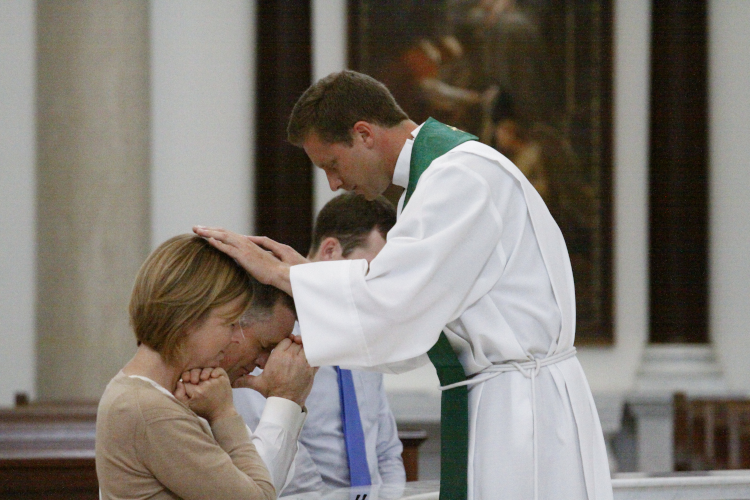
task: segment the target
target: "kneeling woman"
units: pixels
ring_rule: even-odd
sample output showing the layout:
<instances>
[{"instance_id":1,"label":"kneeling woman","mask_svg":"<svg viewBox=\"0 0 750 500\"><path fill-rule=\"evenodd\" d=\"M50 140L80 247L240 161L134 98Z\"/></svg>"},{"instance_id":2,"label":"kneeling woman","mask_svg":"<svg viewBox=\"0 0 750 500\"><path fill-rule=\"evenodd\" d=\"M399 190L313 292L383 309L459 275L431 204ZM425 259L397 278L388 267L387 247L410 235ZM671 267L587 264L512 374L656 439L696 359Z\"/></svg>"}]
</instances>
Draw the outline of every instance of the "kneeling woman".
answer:
<instances>
[{"instance_id":1,"label":"kneeling woman","mask_svg":"<svg viewBox=\"0 0 750 500\"><path fill-rule=\"evenodd\" d=\"M250 440L245 424L234 408L231 389L226 373L218 366L228 345L243 339L239 319L252 299L252 286L249 276L233 260L198 237L183 235L166 241L150 255L138 273L130 301L130 319L138 344L136 354L109 383L99 404L96 434L96 466L102 498L237 499L273 499L276 495L270 476Z\"/></svg>"}]
</instances>

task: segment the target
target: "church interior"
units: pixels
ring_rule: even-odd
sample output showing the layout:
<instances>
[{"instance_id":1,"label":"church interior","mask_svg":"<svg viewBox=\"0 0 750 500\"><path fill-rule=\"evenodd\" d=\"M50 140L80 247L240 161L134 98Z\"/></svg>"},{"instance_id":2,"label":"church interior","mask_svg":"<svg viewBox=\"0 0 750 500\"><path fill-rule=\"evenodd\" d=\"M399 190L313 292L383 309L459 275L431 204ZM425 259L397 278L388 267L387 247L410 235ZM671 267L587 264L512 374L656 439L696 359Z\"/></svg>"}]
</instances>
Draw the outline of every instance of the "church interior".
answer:
<instances>
[{"instance_id":1,"label":"church interior","mask_svg":"<svg viewBox=\"0 0 750 500\"><path fill-rule=\"evenodd\" d=\"M270 0L57 2L50 0L4 0L0 5L0 254L0 458L13 446L13 414L19 407L49 404L65 410L62 441L88 447L94 440L84 422L110 379L136 350L126 310L133 280L145 256L160 243L199 224L272 237L305 253L316 212L333 196L324 173L312 166L302 150L286 143L286 121L296 98L313 82L340 69L374 67L387 77L396 71L371 52L377 32L362 26L378 24L378 2L361 0ZM593 0L585 3L601 25L597 45L582 35L569 43L575 61L594 60L587 74L574 64L550 64L564 82L596 82L584 97L595 127L576 129L576 86L560 87L550 106L568 110L567 137L593 141L583 157L595 159L591 232L582 273L577 351L597 405L614 478L691 471L750 470L750 286L750 216L750 123L750 2L743 0ZM384 376L388 397L403 439L414 443L413 470L420 481L440 478L440 389L433 366L407 373ZM426 107L449 98L496 105L503 89L489 85L468 90L439 76L422 80ZM518 0L516 8L543 11L555 2ZM468 0L434 2L459 11ZM431 2L383 2L416 9ZM467 117L434 107L457 120ZM539 105L539 116L555 114ZM527 101L516 95L516 108Z\"/></svg>"}]
</instances>

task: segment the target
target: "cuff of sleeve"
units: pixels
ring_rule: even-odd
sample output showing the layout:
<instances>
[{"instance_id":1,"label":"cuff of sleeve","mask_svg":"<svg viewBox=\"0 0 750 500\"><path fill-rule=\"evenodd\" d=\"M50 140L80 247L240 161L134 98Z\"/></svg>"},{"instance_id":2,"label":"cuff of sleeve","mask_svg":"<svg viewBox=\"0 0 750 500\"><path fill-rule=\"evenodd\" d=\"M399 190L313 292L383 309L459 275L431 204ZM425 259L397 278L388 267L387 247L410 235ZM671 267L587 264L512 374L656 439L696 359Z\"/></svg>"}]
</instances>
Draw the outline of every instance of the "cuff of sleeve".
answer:
<instances>
[{"instance_id":1,"label":"cuff of sleeve","mask_svg":"<svg viewBox=\"0 0 750 500\"><path fill-rule=\"evenodd\" d=\"M224 451L230 452L240 446L251 442L244 421L240 415L233 415L235 416L219 419L211 424L211 430L216 440Z\"/></svg>"},{"instance_id":2,"label":"cuff of sleeve","mask_svg":"<svg viewBox=\"0 0 750 500\"><path fill-rule=\"evenodd\" d=\"M346 364L353 366L369 366L368 346L365 341L352 292L352 280L362 280L367 272L367 261L363 259L355 260L328 261L292 266L290 270L290 279L307 360L311 366L320 366ZM341 335L345 331L349 335Z\"/></svg>"},{"instance_id":3,"label":"cuff of sleeve","mask_svg":"<svg viewBox=\"0 0 750 500\"><path fill-rule=\"evenodd\" d=\"M307 413L306 409L301 407L296 403L288 399L272 396L267 399L266 404L261 417L261 421L267 420L275 423L286 429L291 433L298 436L306 419Z\"/></svg>"}]
</instances>

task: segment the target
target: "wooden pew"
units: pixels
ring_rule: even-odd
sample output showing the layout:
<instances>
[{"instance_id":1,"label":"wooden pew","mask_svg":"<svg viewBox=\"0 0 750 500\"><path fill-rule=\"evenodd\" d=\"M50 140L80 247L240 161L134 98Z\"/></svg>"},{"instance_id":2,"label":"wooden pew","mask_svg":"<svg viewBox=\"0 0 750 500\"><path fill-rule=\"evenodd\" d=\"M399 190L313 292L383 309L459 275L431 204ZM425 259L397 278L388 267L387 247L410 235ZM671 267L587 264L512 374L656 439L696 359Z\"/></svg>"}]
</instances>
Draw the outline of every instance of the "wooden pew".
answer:
<instances>
[{"instance_id":1,"label":"wooden pew","mask_svg":"<svg viewBox=\"0 0 750 500\"><path fill-rule=\"evenodd\" d=\"M97 402L80 402L23 404L13 409L0 409L0 500L21 498L36 499L47 498L57 500L98 499L98 484L96 476L94 455ZM417 481L419 476L419 446L428 438L425 430L403 430L398 433L404 447L402 455L408 481Z\"/></svg>"},{"instance_id":2,"label":"wooden pew","mask_svg":"<svg viewBox=\"0 0 750 500\"><path fill-rule=\"evenodd\" d=\"M96 475L94 446L95 438L96 402L77 402L60 404L48 403L37 403L19 406L13 409L0 409L0 499L94 500L98 498L98 483Z\"/></svg>"},{"instance_id":3,"label":"wooden pew","mask_svg":"<svg viewBox=\"0 0 750 500\"><path fill-rule=\"evenodd\" d=\"M83 402L50 403L34 403L10 409L0 409L0 451L69 450L94 450L97 402L82 401Z\"/></svg>"},{"instance_id":4,"label":"wooden pew","mask_svg":"<svg viewBox=\"0 0 750 500\"><path fill-rule=\"evenodd\" d=\"M419 447L427 438L427 433L423 430L398 430L398 436L403 445L402 457L406 474L406 482L419 481Z\"/></svg>"},{"instance_id":5,"label":"wooden pew","mask_svg":"<svg viewBox=\"0 0 750 500\"><path fill-rule=\"evenodd\" d=\"M682 394L675 394L674 399L674 430L675 470L680 471L738 469L750 469L750 399L708 398L689 398Z\"/></svg>"},{"instance_id":6,"label":"wooden pew","mask_svg":"<svg viewBox=\"0 0 750 500\"><path fill-rule=\"evenodd\" d=\"M0 452L0 499L59 500L98 500L98 484L95 467L94 452L87 456L62 451L48 454L40 452L26 454L19 453L8 455Z\"/></svg>"}]
</instances>

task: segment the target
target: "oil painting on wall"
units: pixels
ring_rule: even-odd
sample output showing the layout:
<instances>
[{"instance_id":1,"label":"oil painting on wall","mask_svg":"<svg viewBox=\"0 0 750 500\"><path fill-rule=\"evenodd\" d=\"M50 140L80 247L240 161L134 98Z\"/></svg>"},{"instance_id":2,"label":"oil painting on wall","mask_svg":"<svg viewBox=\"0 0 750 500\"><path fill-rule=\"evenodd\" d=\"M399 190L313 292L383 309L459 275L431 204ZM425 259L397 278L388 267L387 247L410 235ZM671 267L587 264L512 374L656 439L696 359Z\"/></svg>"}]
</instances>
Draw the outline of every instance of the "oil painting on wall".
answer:
<instances>
[{"instance_id":1,"label":"oil painting on wall","mask_svg":"<svg viewBox=\"0 0 750 500\"><path fill-rule=\"evenodd\" d=\"M612 342L611 298L611 0L349 0L349 66L384 82L410 117L419 124L430 116L478 136L511 159L540 193L563 232L572 261L576 288L578 344L608 344Z\"/></svg>"}]
</instances>

